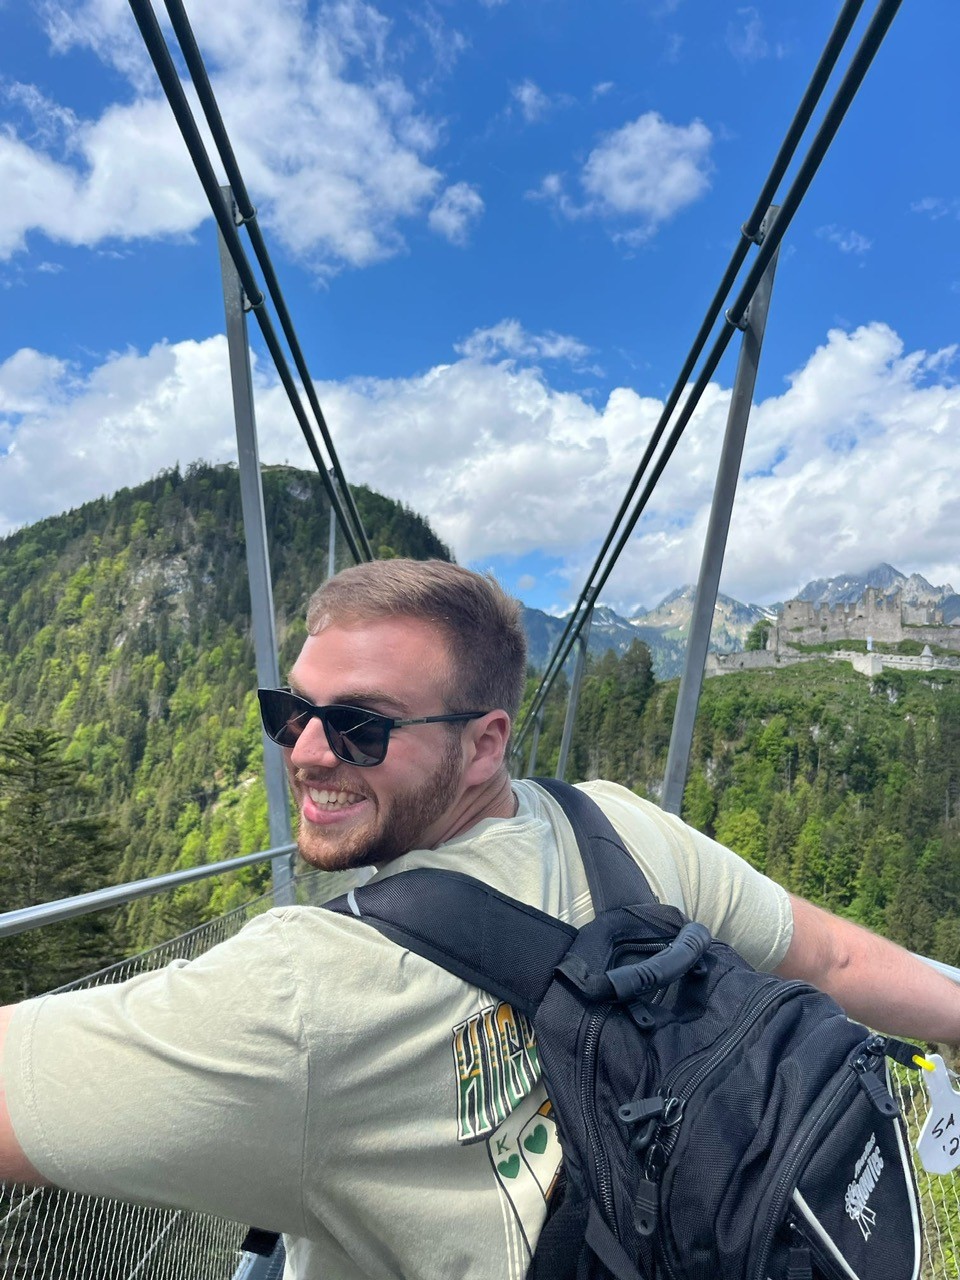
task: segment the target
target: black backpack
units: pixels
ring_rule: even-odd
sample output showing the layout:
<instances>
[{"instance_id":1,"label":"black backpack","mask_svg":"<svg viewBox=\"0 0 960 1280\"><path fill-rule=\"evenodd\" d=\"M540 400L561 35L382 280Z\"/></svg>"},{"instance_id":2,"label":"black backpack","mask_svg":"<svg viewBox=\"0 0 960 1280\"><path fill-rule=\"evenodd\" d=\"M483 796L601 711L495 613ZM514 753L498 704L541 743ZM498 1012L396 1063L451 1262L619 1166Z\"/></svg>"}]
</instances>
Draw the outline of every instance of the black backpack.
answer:
<instances>
[{"instance_id":1,"label":"black backpack","mask_svg":"<svg viewBox=\"0 0 960 1280\"><path fill-rule=\"evenodd\" d=\"M562 804L577 836L597 916L580 931L460 873L418 868L360 888L327 907L364 920L400 944L508 1003L534 1023L540 1063L563 1151L563 1175L527 1275L538 1280L654 1280L916 1280L920 1265L919 1212L905 1130L886 1075L886 1055L910 1065L916 1049L850 1022L834 1000L805 983L759 973L699 924L655 900L645 878L596 804L574 787L537 779Z\"/></svg>"}]
</instances>

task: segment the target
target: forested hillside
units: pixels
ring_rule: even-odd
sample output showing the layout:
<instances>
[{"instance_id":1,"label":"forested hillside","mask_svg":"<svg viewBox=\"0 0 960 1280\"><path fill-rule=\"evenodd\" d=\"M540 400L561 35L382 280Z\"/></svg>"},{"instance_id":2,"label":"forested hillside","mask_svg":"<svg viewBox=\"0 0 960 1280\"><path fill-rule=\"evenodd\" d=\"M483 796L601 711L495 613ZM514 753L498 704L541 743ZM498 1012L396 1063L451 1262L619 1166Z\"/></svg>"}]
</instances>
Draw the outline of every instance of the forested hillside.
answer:
<instances>
[{"instance_id":1,"label":"forested hillside","mask_svg":"<svg viewBox=\"0 0 960 1280\"><path fill-rule=\"evenodd\" d=\"M870 681L845 664L824 661L781 670L733 673L704 682L683 809L687 820L734 848L792 890L886 934L914 950L960 967L960 673L885 673ZM630 654L591 661L583 686L567 777L608 776L656 799L662 784L678 683L652 684L640 645ZM538 751L537 772L554 771L567 691L560 689L549 704Z\"/></svg>"},{"instance_id":2,"label":"forested hillside","mask_svg":"<svg viewBox=\"0 0 960 1280\"><path fill-rule=\"evenodd\" d=\"M0 754L0 890L7 908L268 847L265 796L259 781L262 764L238 475L234 469L197 464L37 524L0 541ZM263 478L282 669L292 661L302 640L305 601L327 572L328 524L326 498L317 475L281 467L265 469ZM103 943L103 959L150 944L246 898L270 873L266 868L239 874L228 884L200 886L135 905ZM449 552L419 517L380 495L359 487L356 501L375 554L449 557ZM82 817L96 822L99 855L68 876L54 848L57 825ZM25 794L44 821L29 880L23 877ZM2 955L24 952L24 942L0 944ZM59 757L70 767L63 777L53 767ZM82 946L86 969L98 957ZM61 950L76 951L74 935Z\"/></svg>"},{"instance_id":3,"label":"forested hillside","mask_svg":"<svg viewBox=\"0 0 960 1280\"><path fill-rule=\"evenodd\" d=\"M196 465L23 530L0 544L0 906L12 907L265 848L268 837L238 480L234 470ZM705 682L685 803L687 819L738 850L789 887L934 957L960 965L960 677L946 672L884 675L869 682L845 665L822 662L781 670L734 673ZM626 652L591 657L583 687L567 777L609 777L656 799L662 780L678 684L655 682L647 646L635 639ZM135 904L128 911L0 943L0 1000L36 990L173 935L252 896L269 882L266 866ZM272 467L263 474L282 664L289 665L301 643L305 600L327 570L327 507L318 476ZM449 556L421 519L382 496L360 488L355 494L371 542L380 555ZM558 688L546 710L537 771L554 771L566 692Z\"/></svg>"}]
</instances>

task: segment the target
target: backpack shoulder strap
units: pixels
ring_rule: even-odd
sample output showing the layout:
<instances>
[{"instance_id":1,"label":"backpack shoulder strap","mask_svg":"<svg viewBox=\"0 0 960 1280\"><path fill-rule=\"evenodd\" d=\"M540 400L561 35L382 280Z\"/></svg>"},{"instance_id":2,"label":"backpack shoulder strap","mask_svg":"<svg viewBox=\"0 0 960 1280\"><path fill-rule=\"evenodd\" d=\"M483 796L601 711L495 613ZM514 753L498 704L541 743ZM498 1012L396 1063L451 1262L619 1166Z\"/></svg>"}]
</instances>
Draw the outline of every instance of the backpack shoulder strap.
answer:
<instances>
[{"instance_id":1,"label":"backpack shoulder strap","mask_svg":"<svg viewBox=\"0 0 960 1280\"><path fill-rule=\"evenodd\" d=\"M583 862L594 907L596 913L619 906L653 904L657 901L643 872L629 853L607 817L596 802L578 788L553 778L539 777L530 779L551 795L562 807L574 831Z\"/></svg>"},{"instance_id":2,"label":"backpack shoulder strap","mask_svg":"<svg viewBox=\"0 0 960 1280\"><path fill-rule=\"evenodd\" d=\"M501 999L532 1018L578 929L462 873L431 868L416 868L363 886L326 904L326 909L361 919L397 943ZM656 902L645 877L596 803L576 788L553 779L534 779L560 803L576 835L596 913L620 905L647 904Z\"/></svg>"},{"instance_id":3,"label":"backpack shoulder strap","mask_svg":"<svg viewBox=\"0 0 960 1280\"><path fill-rule=\"evenodd\" d=\"M510 897L484 883L461 873L430 868L415 868L360 887L324 905L327 909L363 920L400 945L436 963L458 977L502 999L532 1018L578 930L572 926Z\"/></svg>"}]
</instances>

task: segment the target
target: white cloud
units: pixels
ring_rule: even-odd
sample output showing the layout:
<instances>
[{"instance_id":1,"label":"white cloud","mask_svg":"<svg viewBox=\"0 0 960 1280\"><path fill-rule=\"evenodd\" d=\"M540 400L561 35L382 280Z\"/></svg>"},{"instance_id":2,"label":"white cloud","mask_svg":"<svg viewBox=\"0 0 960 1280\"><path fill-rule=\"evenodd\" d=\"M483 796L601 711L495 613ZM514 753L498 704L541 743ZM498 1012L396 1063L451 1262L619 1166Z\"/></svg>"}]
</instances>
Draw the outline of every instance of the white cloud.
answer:
<instances>
[{"instance_id":1,"label":"white cloud","mask_svg":"<svg viewBox=\"0 0 960 1280\"><path fill-rule=\"evenodd\" d=\"M619 213L643 215L652 222L661 222L704 194L708 186L706 161L712 139L709 129L698 119L687 126L670 125L657 112L649 112L607 137L589 156L583 171L583 183L587 192L610 210Z\"/></svg>"},{"instance_id":2,"label":"white cloud","mask_svg":"<svg viewBox=\"0 0 960 1280\"><path fill-rule=\"evenodd\" d=\"M685 126L670 124L659 113L651 111L605 136L588 157L578 177L585 196L579 203L566 193L562 175L554 173L544 178L536 195L552 202L567 218L596 217L621 221L640 219L639 223L616 234L633 242L650 237L662 223L705 194L709 186L709 153L713 138L705 123L697 119Z\"/></svg>"},{"instance_id":3,"label":"white cloud","mask_svg":"<svg viewBox=\"0 0 960 1280\"><path fill-rule=\"evenodd\" d=\"M506 319L493 326L476 330L465 340L455 346L457 352L471 359L491 361L501 357L510 358L564 360L581 367L591 349L574 337L549 331L538 335L529 333L516 319Z\"/></svg>"},{"instance_id":4,"label":"white cloud","mask_svg":"<svg viewBox=\"0 0 960 1280\"><path fill-rule=\"evenodd\" d=\"M767 57L770 52L770 46L765 36L761 17L756 8L748 7L737 10L737 21L728 22L726 37L727 47L737 60L745 63L758 61Z\"/></svg>"},{"instance_id":5,"label":"white cloud","mask_svg":"<svg viewBox=\"0 0 960 1280\"><path fill-rule=\"evenodd\" d=\"M816 235L835 245L844 253L853 254L858 256L867 253L872 247L873 241L855 230L848 230L831 224L817 228Z\"/></svg>"},{"instance_id":6,"label":"white cloud","mask_svg":"<svg viewBox=\"0 0 960 1280\"><path fill-rule=\"evenodd\" d=\"M531 335L516 321L479 331L463 344L461 358L415 376L317 385L348 476L398 498L426 516L463 561L540 551L562 559L577 590L662 411L660 400L617 387L601 405L552 387L542 369L523 364L576 339ZM960 587L957 553L960 511L952 462L960 446L960 388L951 375L957 352L905 352L897 334L880 323L849 332L834 329L780 394L757 404L751 418L721 589L743 600L787 598L813 574L839 572L883 560ZM0 532L200 457L217 462L235 454L225 342L220 337L116 355L84 376L51 356L24 349L0 367ZM711 384L607 589L604 599L654 603L674 587L696 577L731 390ZM262 459L308 465L305 447L276 378L255 370ZM497 351L515 353L512 359L490 362Z\"/></svg>"},{"instance_id":7,"label":"white cloud","mask_svg":"<svg viewBox=\"0 0 960 1280\"><path fill-rule=\"evenodd\" d=\"M21 109L32 122L34 139L45 146L59 144L74 134L78 123L75 113L52 101L35 86L18 82L10 82L0 87L0 97L8 103Z\"/></svg>"},{"instance_id":8,"label":"white cloud","mask_svg":"<svg viewBox=\"0 0 960 1280\"><path fill-rule=\"evenodd\" d=\"M569 94L560 92L548 94L533 81L528 78L517 84L510 85L510 101L503 114L508 118L513 117L519 112L526 124L534 124L543 120L554 111L575 105L576 99ZM600 93L606 92L613 87L612 82L604 86L599 86ZM592 92L595 99L599 95L597 89Z\"/></svg>"},{"instance_id":9,"label":"white cloud","mask_svg":"<svg viewBox=\"0 0 960 1280\"><path fill-rule=\"evenodd\" d=\"M22 348L0 365L0 414L10 417L43 411L44 407L57 397L59 387L67 372L64 362L30 348Z\"/></svg>"},{"instance_id":10,"label":"white cloud","mask_svg":"<svg viewBox=\"0 0 960 1280\"><path fill-rule=\"evenodd\" d=\"M452 73L456 63L469 46L469 41L462 33L447 26L442 15L430 4L421 12L410 12L409 16L412 23L424 33L433 54L436 70L434 75L428 78L427 85L432 85L437 80L447 77Z\"/></svg>"},{"instance_id":11,"label":"white cloud","mask_svg":"<svg viewBox=\"0 0 960 1280\"><path fill-rule=\"evenodd\" d=\"M476 189L466 182L461 182L447 188L431 210L428 219L429 227L437 233L442 235L455 244L463 246L466 242L471 225L476 222L483 213L484 203Z\"/></svg>"},{"instance_id":12,"label":"white cloud","mask_svg":"<svg viewBox=\"0 0 960 1280\"><path fill-rule=\"evenodd\" d=\"M55 358L22 349L0 366L0 461L0 532L69 508L86 499L144 479L181 459L185 464L196 457L225 458L234 453L225 339L218 337L200 343L158 344L145 355L133 352L115 355L85 376Z\"/></svg>"},{"instance_id":13,"label":"white cloud","mask_svg":"<svg viewBox=\"0 0 960 1280\"><path fill-rule=\"evenodd\" d=\"M758 585L780 570L781 595L799 586L811 566L826 574L886 560L899 566L952 565L956 574L959 507L951 462L960 441L960 390L948 372L957 350L904 353L900 338L884 324L871 324L848 333L836 329L791 380L788 391L757 406L744 459L745 472L757 474L740 488L728 561L728 576ZM761 554L765 529L783 536L768 538L766 555Z\"/></svg>"},{"instance_id":14,"label":"white cloud","mask_svg":"<svg viewBox=\"0 0 960 1280\"><path fill-rule=\"evenodd\" d=\"M442 122L425 115L391 62L391 23L362 0L338 0L311 16L306 7L233 0L229 5L197 5L191 17L244 175L263 222L294 252L322 272L344 263L363 266L401 249L403 220L425 216L436 199L443 177L426 159L439 140ZM22 249L31 230L70 244L94 245L105 239L189 235L207 215L206 203L169 108L160 94L126 5L113 0L91 0L74 8L46 6L50 41L62 52L84 46L128 78L133 99L108 106L98 118L83 119L30 86L15 86L6 96L23 121L0 132L0 258ZM456 56L448 36L445 57Z\"/></svg>"},{"instance_id":15,"label":"white cloud","mask_svg":"<svg viewBox=\"0 0 960 1280\"><path fill-rule=\"evenodd\" d=\"M923 214L935 221L952 214L960 219L960 199L955 199L948 200L941 197L928 196L911 203L910 208L912 212Z\"/></svg>"},{"instance_id":16,"label":"white cloud","mask_svg":"<svg viewBox=\"0 0 960 1280\"><path fill-rule=\"evenodd\" d=\"M520 84L511 87L511 97L517 103L526 122L533 123L543 118L550 109L551 103L550 97L532 81L527 79Z\"/></svg>"},{"instance_id":17,"label":"white cloud","mask_svg":"<svg viewBox=\"0 0 960 1280\"><path fill-rule=\"evenodd\" d=\"M680 59L680 55L685 43L685 37L679 33L674 32L667 35L663 56L663 61L669 65L676 65Z\"/></svg>"}]
</instances>

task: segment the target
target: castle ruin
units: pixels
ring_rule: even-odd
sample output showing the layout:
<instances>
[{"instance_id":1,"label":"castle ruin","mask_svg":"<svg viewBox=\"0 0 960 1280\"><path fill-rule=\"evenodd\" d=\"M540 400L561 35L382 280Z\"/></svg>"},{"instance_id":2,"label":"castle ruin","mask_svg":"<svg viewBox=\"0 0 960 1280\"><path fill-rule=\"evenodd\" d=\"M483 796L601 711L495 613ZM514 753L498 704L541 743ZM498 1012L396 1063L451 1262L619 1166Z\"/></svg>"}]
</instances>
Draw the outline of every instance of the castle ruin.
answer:
<instances>
[{"instance_id":1,"label":"castle ruin","mask_svg":"<svg viewBox=\"0 0 960 1280\"><path fill-rule=\"evenodd\" d=\"M903 603L900 590L883 595L875 588L869 586L858 602L816 605L809 601L793 600L786 603L771 633L777 632L777 643L789 646L800 644L806 645L839 640L871 640L895 643L908 639L960 649L960 627L944 627L942 610L930 604L910 605Z\"/></svg>"},{"instance_id":2,"label":"castle ruin","mask_svg":"<svg viewBox=\"0 0 960 1280\"><path fill-rule=\"evenodd\" d=\"M869 587L856 603L818 604L802 600L793 600L786 603L768 632L765 649L758 651L708 655L705 671L707 676L743 669L757 669L788 665L825 657L848 661L865 674L876 675L885 667L929 669L960 666L960 657L935 659L929 647L933 645L960 653L960 626L943 624L943 610L931 604L905 605L900 589L885 595L875 588ZM914 640L926 646L921 656L880 654L871 650L873 642L896 644L905 640ZM867 642L868 653L838 650L832 654L803 652L803 647L843 641Z\"/></svg>"}]
</instances>

